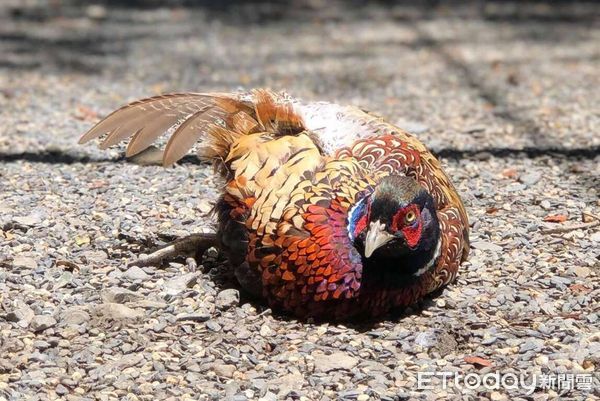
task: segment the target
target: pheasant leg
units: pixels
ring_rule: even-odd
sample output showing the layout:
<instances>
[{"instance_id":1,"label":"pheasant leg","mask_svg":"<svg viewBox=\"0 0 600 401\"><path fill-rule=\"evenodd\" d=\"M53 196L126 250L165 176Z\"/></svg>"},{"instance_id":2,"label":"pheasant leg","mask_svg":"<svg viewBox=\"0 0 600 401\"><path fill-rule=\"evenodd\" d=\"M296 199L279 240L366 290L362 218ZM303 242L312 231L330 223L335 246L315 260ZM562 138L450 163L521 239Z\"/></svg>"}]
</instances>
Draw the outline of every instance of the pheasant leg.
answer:
<instances>
[{"instance_id":1,"label":"pheasant leg","mask_svg":"<svg viewBox=\"0 0 600 401\"><path fill-rule=\"evenodd\" d=\"M164 259L173 258L184 255L193 254L201 254L209 248L217 246L218 244L217 238L215 233L196 233L185 237L180 238L165 245L150 254L140 257L136 260L130 263L129 266L136 266L140 267L160 264Z\"/></svg>"}]
</instances>

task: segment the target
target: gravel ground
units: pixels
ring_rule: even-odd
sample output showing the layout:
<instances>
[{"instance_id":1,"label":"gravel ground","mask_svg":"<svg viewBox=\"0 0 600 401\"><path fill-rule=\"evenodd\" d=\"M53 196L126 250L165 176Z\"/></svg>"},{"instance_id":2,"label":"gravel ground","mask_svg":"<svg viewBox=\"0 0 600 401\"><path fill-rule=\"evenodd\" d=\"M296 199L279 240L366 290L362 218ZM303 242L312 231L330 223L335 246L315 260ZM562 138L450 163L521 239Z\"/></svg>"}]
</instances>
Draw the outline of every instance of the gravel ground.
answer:
<instances>
[{"instance_id":1,"label":"gravel ground","mask_svg":"<svg viewBox=\"0 0 600 401\"><path fill-rule=\"evenodd\" d=\"M73 2L5 1L0 6L0 400L87 399L313 400L482 399L502 400L599 399L598 371L600 367L599 264L600 227L545 234L543 230L573 226L600 214L599 9L595 4L560 2L554 4L464 3L428 8L380 3L366 8L357 3L316 1L285 7L235 3L230 7L188 6L156 7L153 2L129 2L135 5L77 7ZM471 255L455 284L402 316L367 325L313 324L279 316L240 293L216 252L210 251L197 264L191 259L158 267L126 269L127 262L172 237L213 229L208 213L217 195L211 168L192 159L170 169L125 162L119 149L104 152L75 142L101 115L134 98L179 90L232 90L257 86L285 89L297 96L359 105L379 113L416 134L438 154L465 199L473 226ZM417 389L417 371L544 374L585 373L597 375L593 390L538 389L528 396L523 389L466 389L433 381L433 389Z\"/></svg>"}]
</instances>

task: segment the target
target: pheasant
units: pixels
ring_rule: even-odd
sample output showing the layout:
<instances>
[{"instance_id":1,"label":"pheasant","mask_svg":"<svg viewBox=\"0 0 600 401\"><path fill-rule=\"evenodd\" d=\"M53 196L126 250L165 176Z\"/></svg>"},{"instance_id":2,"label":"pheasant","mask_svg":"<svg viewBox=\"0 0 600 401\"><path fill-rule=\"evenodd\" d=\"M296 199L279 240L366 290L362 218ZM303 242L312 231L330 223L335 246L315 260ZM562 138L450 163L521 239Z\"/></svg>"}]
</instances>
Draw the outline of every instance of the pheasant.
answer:
<instances>
[{"instance_id":1,"label":"pheasant","mask_svg":"<svg viewBox=\"0 0 600 401\"><path fill-rule=\"evenodd\" d=\"M270 306L298 316L336 320L360 316L375 317L409 305L454 280L459 266L468 256L468 219L462 201L436 158L412 135L374 115L353 107L323 102L305 102L263 88L244 93L174 93L138 100L124 106L109 115L80 138L81 144L107 134L99 146L104 149L130 137L125 155L132 156L145 150L167 131L172 132L163 153L163 165L169 166L181 159L199 142L198 156L215 162L226 184L215 209L218 220L217 233L208 236L199 235L199 243L214 240L226 256L241 286L251 294L264 298Z\"/></svg>"}]
</instances>

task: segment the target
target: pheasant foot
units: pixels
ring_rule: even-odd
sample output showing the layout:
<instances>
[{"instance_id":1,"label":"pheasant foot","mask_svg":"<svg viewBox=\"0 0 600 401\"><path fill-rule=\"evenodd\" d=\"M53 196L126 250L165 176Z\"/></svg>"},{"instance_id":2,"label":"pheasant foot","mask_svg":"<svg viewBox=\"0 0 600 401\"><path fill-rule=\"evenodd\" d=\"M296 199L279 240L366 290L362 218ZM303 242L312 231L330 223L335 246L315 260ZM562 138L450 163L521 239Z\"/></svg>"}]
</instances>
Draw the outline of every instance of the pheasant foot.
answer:
<instances>
[{"instance_id":1,"label":"pheasant foot","mask_svg":"<svg viewBox=\"0 0 600 401\"><path fill-rule=\"evenodd\" d=\"M218 243L217 238L215 233L196 233L188 236L177 239L161 247L155 251L147 255L139 257L138 259L128 264L128 266L136 266L140 267L160 264L163 260L179 256L195 254L201 254L208 249L217 245Z\"/></svg>"}]
</instances>

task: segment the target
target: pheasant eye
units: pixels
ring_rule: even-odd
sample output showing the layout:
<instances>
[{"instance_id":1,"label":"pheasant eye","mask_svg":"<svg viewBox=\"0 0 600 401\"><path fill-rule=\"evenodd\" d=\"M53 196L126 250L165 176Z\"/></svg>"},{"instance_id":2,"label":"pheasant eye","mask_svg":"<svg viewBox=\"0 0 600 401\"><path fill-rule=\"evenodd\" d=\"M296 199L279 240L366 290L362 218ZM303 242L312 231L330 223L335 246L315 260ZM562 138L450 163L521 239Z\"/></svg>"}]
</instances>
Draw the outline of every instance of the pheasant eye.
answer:
<instances>
[{"instance_id":1,"label":"pheasant eye","mask_svg":"<svg viewBox=\"0 0 600 401\"><path fill-rule=\"evenodd\" d=\"M414 211L410 211L407 213L406 214L404 219L406 224L412 224L416 219L416 214Z\"/></svg>"}]
</instances>

